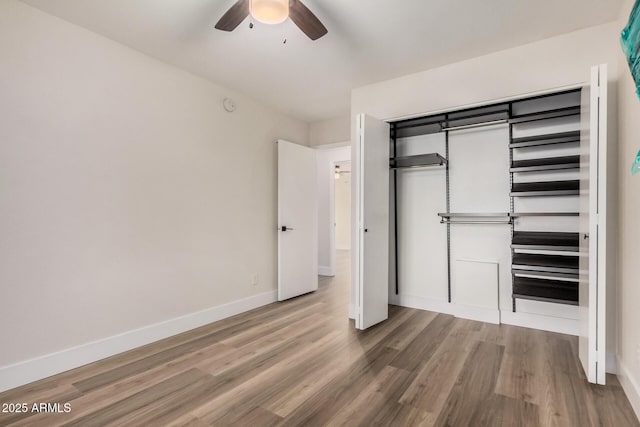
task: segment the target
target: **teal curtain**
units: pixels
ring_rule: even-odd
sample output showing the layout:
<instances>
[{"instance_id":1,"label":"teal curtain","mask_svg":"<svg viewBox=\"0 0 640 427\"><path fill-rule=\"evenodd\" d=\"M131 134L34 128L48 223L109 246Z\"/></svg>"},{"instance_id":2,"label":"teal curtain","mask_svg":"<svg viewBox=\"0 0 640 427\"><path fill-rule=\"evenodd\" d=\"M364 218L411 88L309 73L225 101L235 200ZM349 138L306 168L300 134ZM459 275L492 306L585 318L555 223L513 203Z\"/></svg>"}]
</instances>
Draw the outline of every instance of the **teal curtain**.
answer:
<instances>
[{"instance_id":1,"label":"teal curtain","mask_svg":"<svg viewBox=\"0 0 640 427\"><path fill-rule=\"evenodd\" d=\"M632 76L636 84L636 92L640 98L640 0L636 0L632 10L627 24L622 31L621 36L621 45L631 71ZM631 174L634 175L640 172L640 150L632 165Z\"/></svg>"},{"instance_id":2,"label":"teal curtain","mask_svg":"<svg viewBox=\"0 0 640 427\"><path fill-rule=\"evenodd\" d=\"M627 24L622 31L621 38L621 44L637 88L637 93L640 98L640 0L636 0L632 10Z\"/></svg>"}]
</instances>

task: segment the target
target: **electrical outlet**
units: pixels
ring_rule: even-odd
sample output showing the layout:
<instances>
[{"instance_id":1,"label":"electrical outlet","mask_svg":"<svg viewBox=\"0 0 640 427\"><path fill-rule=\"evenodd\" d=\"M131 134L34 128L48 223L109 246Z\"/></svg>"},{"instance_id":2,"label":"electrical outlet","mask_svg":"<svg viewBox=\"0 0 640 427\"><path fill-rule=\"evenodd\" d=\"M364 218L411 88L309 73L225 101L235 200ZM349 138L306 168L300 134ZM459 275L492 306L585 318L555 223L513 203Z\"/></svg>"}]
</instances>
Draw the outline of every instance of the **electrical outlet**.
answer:
<instances>
[{"instance_id":1,"label":"electrical outlet","mask_svg":"<svg viewBox=\"0 0 640 427\"><path fill-rule=\"evenodd\" d=\"M259 281L258 275L259 274L255 273L251 275L251 285L256 286L258 285Z\"/></svg>"}]
</instances>

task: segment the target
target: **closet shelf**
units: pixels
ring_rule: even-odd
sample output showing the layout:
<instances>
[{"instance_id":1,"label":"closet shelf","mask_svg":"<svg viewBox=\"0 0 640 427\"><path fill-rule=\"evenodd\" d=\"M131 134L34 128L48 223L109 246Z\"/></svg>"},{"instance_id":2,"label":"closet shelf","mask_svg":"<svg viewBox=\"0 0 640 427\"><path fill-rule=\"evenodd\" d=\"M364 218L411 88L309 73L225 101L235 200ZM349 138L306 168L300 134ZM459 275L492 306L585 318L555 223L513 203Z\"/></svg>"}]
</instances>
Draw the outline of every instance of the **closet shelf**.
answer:
<instances>
[{"instance_id":1,"label":"closet shelf","mask_svg":"<svg viewBox=\"0 0 640 427\"><path fill-rule=\"evenodd\" d=\"M518 270L544 272L570 274L578 274L579 268L579 260L578 256L550 255L519 253L513 253L512 266L513 270Z\"/></svg>"},{"instance_id":2,"label":"closet shelf","mask_svg":"<svg viewBox=\"0 0 640 427\"><path fill-rule=\"evenodd\" d=\"M515 299L520 299L529 300L552 303L570 305L577 306L579 301L571 301L559 299L540 297L541 296L528 295L518 294L514 294L511 296Z\"/></svg>"},{"instance_id":3,"label":"closet shelf","mask_svg":"<svg viewBox=\"0 0 640 427\"><path fill-rule=\"evenodd\" d=\"M525 197L548 196L579 195L580 180L567 180L565 181L530 182L522 183L513 183L510 195L513 197Z\"/></svg>"},{"instance_id":4,"label":"closet shelf","mask_svg":"<svg viewBox=\"0 0 640 427\"><path fill-rule=\"evenodd\" d=\"M567 107L556 109L526 114L514 116L509 120L509 123L514 124L531 122L556 118L571 116L580 115L581 111L581 106L570 106L572 107Z\"/></svg>"},{"instance_id":5,"label":"closet shelf","mask_svg":"<svg viewBox=\"0 0 640 427\"><path fill-rule=\"evenodd\" d=\"M558 217L577 216L581 215L577 212L521 212L519 213L510 213L509 216L513 218L528 217Z\"/></svg>"},{"instance_id":6,"label":"closet shelf","mask_svg":"<svg viewBox=\"0 0 640 427\"><path fill-rule=\"evenodd\" d=\"M425 154L402 157L390 158L390 168L394 169L419 168L424 167L441 166L447 164L447 159L436 153L428 153L430 154Z\"/></svg>"},{"instance_id":7,"label":"closet shelf","mask_svg":"<svg viewBox=\"0 0 640 427\"><path fill-rule=\"evenodd\" d=\"M580 158L579 154L574 156L555 157L547 158L542 158L523 160L513 161L509 172L527 172L572 169L579 169L580 165Z\"/></svg>"},{"instance_id":8,"label":"closet shelf","mask_svg":"<svg viewBox=\"0 0 640 427\"><path fill-rule=\"evenodd\" d=\"M577 252L579 249L579 233L549 232L513 231L512 248L517 249L540 250Z\"/></svg>"},{"instance_id":9,"label":"closet shelf","mask_svg":"<svg viewBox=\"0 0 640 427\"><path fill-rule=\"evenodd\" d=\"M522 148L565 143L580 142L580 131L573 131L571 132L566 132L550 134L546 134L527 137L513 138L512 143L508 146L511 148Z\"/></svg>"},{"instance_id":10,"label":"closet shelf","mask_svg":"<svg viewBox=\"0 0 640 427\"><path fill-rule=\"evenodd\" d=\"M521 277L514 277L513 282L513 297L516 298L552 302L574 305L578 305L578 284L571 282L552 280L540 279Z\"/></svg>"}]
</instances>

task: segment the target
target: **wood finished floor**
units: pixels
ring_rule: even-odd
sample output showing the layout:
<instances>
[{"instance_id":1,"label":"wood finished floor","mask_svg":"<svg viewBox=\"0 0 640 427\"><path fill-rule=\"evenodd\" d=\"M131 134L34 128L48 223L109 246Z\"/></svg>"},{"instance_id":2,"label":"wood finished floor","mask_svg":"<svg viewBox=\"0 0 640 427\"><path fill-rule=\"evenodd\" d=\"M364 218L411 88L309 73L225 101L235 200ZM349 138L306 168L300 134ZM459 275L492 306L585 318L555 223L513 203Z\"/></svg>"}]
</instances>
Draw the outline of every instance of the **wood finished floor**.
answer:
<instances>
[{"instance_id":1,"label":"wood finished floor","mask_svg":"<svg viewBox=\"0 0 640 427\"><path fill-rule=\"evenodd\" d=\"M578 363L576 337L502 325L490 325L435 313L390 306L390 320L361 333L346 318L349 289L348 254L338 256L338 277L322 280L318 292L283 303L277 303L0 394L0 402L70 402L72 411L65 414L0 414L0 426L191 426L359 426L447 426L640 426L615 376L609 376L607 387L588 385Z\"/></svg>"}]
</instances>

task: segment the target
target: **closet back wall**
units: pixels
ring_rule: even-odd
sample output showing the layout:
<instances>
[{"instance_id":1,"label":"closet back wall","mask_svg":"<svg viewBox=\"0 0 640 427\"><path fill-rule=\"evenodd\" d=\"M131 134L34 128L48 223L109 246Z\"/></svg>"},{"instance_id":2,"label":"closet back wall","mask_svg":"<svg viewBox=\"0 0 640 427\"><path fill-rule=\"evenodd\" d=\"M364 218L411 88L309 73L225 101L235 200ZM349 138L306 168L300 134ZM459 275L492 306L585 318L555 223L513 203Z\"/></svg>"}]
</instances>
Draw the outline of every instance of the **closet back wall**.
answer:
<instances>
[{"instance_id":1,"label":"closet back wall","mask_svg":"<svg viewBox=\"0 0 640 427\"><path fill-rule=\"evenodd\" d=\"M4 366L249 297L264 295L268 301L276 288L276 138L307 144L308 125L261 106L248 98L160 62L131 49L15 1L0 1L0 234L0 374ZM225 95L233 98L239 107L233 115L221 109ZM259 285L251 286L251 273L258 273Z\"/></svg>"},{"instance_id":2,"label":"closet back wall","mask_svg":"<svg viewBox=\"0 0 640 427\"><path fill-rule=\"evenodd\" d=\"M463 308L462 315L468 310L467 316L473 316L475 319L499 323L499 310L511 311L510 228L509 224L468 224L466 225L451 225L451 273L453 302ZM498 125L473 129L450 132L449 138L450 194L450 211L456 213L506 213L510 211L509 186L509 125ZM498 270L496 279L482 282L482 274L488 263ZM465 278L474 277L472 281Z\"/></svg>"},{"instance_id":3,"label":"closet back wall","mask_svg":"<svg viewBox=\"0 0 640 427\"><path fill-rule=\"evenodd\" d=\"M446 211L446 166L433 166L428 168L402 169L397 170L398 258L398 280L400 288L399 296L395 295L395 277L393 273L390 288L390 301L407 304L411 300L419 299L423 305L435 308L448 303L447 241L446 227L441 224L437 213ZM431 153L437 153L444 157L446 152L444 133L431 134L397 139L397 157Z\"/></svg>"}]
</instances>

